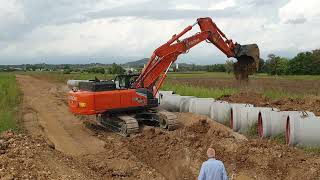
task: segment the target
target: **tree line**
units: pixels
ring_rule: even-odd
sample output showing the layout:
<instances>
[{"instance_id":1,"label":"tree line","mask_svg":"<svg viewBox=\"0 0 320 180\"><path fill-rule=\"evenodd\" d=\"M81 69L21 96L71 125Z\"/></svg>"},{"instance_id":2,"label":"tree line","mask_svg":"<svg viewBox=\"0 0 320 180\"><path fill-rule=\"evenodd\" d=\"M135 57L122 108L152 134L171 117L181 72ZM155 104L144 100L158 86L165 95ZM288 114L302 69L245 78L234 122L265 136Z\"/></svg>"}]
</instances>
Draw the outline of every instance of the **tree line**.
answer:
<instances>
[{"instance_id":1,"label":"tree line","mask_svg":"<svg viewBox=\"0 0 320 180\"><path fill-rule=\"evenodd\" d=\"M275 55L276 54L269 54L266 60L260 58L258 73L266 73L272 75L320 75L320 49L299 53L291 59ZM211 72L226 72L231 73L233 69L233 61L227 60L226 64L221 64L207 65L195 67L194 66L193 70L199 70Z\"/></svg>"},{"instance_id":2,"label":"tree line","mask_svg":"<svg viewBox=\"0 0 320 180\"><path fill-rule=\"evenodd\" d=\"M268 57L265 61L262 59L260 60L259 71L257 72L267 73L271 75L320 75L320 49L319 49L308 52L301 52L291 59L286 58L278 56L277 56L273 54L268 55Z\"/></svg>"}]
</instances>

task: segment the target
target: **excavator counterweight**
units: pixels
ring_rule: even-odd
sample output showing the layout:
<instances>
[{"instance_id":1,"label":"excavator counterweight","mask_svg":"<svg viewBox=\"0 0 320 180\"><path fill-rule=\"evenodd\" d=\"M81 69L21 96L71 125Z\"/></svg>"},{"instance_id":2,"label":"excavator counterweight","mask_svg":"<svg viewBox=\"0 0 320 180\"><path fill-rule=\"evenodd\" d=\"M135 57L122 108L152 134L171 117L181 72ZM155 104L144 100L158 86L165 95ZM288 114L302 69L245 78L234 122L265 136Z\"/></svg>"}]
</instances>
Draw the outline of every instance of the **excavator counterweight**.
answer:
<instances>
[{"instance_id":1,"label":"excavator counterweight","mask_svg":"<svg viewBox=\"0 0 320 180\"><path fill-rule=\"evenodd\" d=\"M69 107L74 114L87 115L96 115L99 123L125 136L139 131L139 125L144 124L155 125L168 130L174 130L177 126L175 114L168 112L159 111L157 108L159 104L156 95L162 84L166 78L169 67L176 61L179 55L186 53L192 48L203 41L205 41L215 46L229 58L232 57L238 59L234 66L236 77L240 79L248 79L248 76L256 71L259 65L259 49L256 44L240 45L227 38L226 36L209 17L204 18L199 18L195 24L187 27L177 35L173 35L171 39L155 50L141 73L136 75L125 75L117 76L115 80L111 81L101 81L97 80L77 82L78 85L69 92L68 99ZM183 35L192 29L194 25L199 25L201 31L192 36L188 37L184 39L180 39Z\"/></svg>"}]
</instances>

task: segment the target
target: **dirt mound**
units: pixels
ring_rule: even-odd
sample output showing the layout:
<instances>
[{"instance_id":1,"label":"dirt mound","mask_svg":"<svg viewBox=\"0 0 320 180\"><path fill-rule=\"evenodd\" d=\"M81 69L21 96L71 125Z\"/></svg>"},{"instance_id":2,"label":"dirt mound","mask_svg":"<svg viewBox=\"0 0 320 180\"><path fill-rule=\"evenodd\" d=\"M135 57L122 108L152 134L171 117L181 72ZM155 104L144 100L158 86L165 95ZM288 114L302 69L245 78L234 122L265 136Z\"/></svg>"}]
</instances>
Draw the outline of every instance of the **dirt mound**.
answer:
<instances>
[{"instance_id":1,"label":"dirt mound","mask_svg":"<svg viewBox=\"0 0 320 180\"><path fill-rule=\"evenodd\" d=\"M320 172L316 170L320 168L320 157L308 155L298 150L282 145L262 140L241 140L235 137L229 129L221 125L214 122L205 123L200 119L195 119L193 123L171 133L164 132L158 129L148 129L141 134L124 141L127 145L128 149L137 157L145 163L154 168L168 179L195 179L198 175L202 162L206 160L206 149L209 147L215 147L217 154L217 158L224 162L230 177L250 179L276 179L295 178L312 179L320 176ZM188 118L188 115L181 114L180 119Z\"/></svg>"},{"instance_id":2,"label":"dirt mound","mask_svg":"<svg viewBox=\"0 0 320 180\"><path fill-rule=\"evenodd\" d=\"M21 134L16 135L12 132L3 132L0 137L0 163L1 167L0 172L0 177L4 179L12 179L16 178L21 179L25 178L32 179L48 179L52 173L46 168L37 163L34 158L37 156L38 152L49 147L45 143L42 139L35 139L31 142L29 137Z\"/></svg>"},{"instance_id":3,"label":"dirt mound","mask_svg":"<svg viewBox=\"0 0 320 180\"><path fill-rule=\"evenodd\" d=\"M255 92L251 92L250 91L246 92L242 92L232 95L227 95L220 98L220 100L226 101L230 103L245 103L252 104L256 106L266 106L270 104L268 99L264 97L260 94Z\"/></svg>"},{"instance_id":4,"label":"dirt mound","mask_svg":"<svg viewBox=\"0 0 320 180\"><path fill-rule=\"evenodd\" d=\"M276 101L272 101L271 104L279 108L284 111L301 111L301 110L314 112L317 116L320 116L320 97L312 96L310 96L303 99L281 99Z\"/></svg>"},{"instance_id":5,"label":"dirt mound","mask_svg":"<svg viewBox=\"0 0 320 180\"><path fill-rule=\"evenodd\" d=\"M12 132L8 131L1 134L0 137L0 179L9 179L7 180L15 179L66 179L89 178L84 175L71 170L70 166L76 167L76 165L69 161L69 159L65 157L61 154L53 149L47 144L45 139L40 137L35 138L28 135L22 134L16 134ZM60 168L57 167L59 163Z\"/></svg>"}]
</instances>

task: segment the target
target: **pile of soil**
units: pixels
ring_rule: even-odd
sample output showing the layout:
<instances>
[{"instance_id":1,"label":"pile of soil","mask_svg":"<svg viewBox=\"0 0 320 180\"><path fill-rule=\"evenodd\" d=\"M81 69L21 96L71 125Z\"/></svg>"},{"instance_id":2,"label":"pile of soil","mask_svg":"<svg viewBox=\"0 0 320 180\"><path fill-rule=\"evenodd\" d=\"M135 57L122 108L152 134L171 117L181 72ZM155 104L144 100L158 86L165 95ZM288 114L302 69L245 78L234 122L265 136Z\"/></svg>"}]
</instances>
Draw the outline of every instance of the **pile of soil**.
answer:
<instances>
[{"instance_id":1,"label":"pile of soil","mask_svg":"<svg viewBox=\"0 0 320 180\"><path fill-rule=\"evenodd\" d=\"M48 151L53 151L46 143L44 139L38 138L31 138L27 135L21 134L15 134L10 131L4 132L0 135L0 175L1 179L44 179L55 178L54 173L49 170L45 163L42 163L38 161L39 152Z\"/></svg>"},{"instance_id":2,"label":"pile of soil","mask_svg":"<svg viewBox=\"0 0 320 180\"><path fill-rule=\"evenodd\" d=\"M229 176L238 179L296 179L313 179L320 176L320 157L315 155L307 154L301 151L287 146L258 139L248 140L233 132L228 128L212 121L203 122L202 118L185 113L180 115L180 121L188 120L192 119L193 123L171 133L164 132L158 129L148 129L138 136L124 140L129 150L139 159L148 165L154 168L168 179L196 179L202 162L206 160L206 151L208 147L216 148L217 158L223 161L227 169Z\"/></svg>"},{"instance_id":3,"label":"pile of soil","mask_svg":"<svg viewBox=\"0 0 320 180\"><path fill-rule=\"evenodd\" d=\"M301 111L301 110L305 111L309 111L313 112L318 116L320 116L320 97L314 96L310 96L302 99L289 99L291 98L276 100L278 101L273 101L270 103L274 106L279 108L284 111Z\"/></svg>"},{"instance_id":4,"label":"pile of soil","mask_svg":"<svg viewBox=\"0 0 320 180\"><path fill-rule=\"evenodd\" d=\"M220 100L226 101L230 103L245 103L252 104L256 106L269 106L270 104L269 100L260 94L255 92L247 91L243 92L242 92L232 95L226 95L220 98Z\"/></svg>"}]
</instances>

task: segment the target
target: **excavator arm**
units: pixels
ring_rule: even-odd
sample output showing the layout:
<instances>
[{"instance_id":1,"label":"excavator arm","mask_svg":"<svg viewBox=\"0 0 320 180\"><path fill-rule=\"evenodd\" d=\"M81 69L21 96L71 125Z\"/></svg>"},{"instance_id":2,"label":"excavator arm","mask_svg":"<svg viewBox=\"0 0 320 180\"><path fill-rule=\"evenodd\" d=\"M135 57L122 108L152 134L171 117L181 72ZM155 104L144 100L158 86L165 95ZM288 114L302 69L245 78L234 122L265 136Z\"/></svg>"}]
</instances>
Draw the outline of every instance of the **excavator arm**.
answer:
<instances>
[{"instance_id":1,"label":"excavator arm","mask_svg":"<svg viewBox=\"0 0 320 180\"><path fill-rule=\"evenodd\" d=\"M166 75L168 70L172 63L173 63L177 60L178 56L189 51L193 47L203 41L206 41L213 44L220 50L228 57L233 57L238 59L238 61L235 65L235 71L246 71L245 76L254 72L258 66L259 60L259 50L256 44L245 45L241 45L236 43L234 44L232 40L228 39L225 35L216 25L211 18L207 17L208 18L199 18L195 24L187 27L181 32L177 35L173 35L173 37L167 42L155 50L152 55L150 59L133 85L133 88L146 88L150 90L155 95L160 88L167 75ZM184 39L180 41L179 38L185 34L193 28L197 23L202 31L190 37Z\"/></svg>"}]
</instances>

